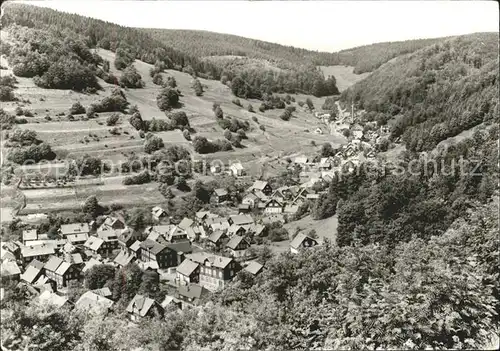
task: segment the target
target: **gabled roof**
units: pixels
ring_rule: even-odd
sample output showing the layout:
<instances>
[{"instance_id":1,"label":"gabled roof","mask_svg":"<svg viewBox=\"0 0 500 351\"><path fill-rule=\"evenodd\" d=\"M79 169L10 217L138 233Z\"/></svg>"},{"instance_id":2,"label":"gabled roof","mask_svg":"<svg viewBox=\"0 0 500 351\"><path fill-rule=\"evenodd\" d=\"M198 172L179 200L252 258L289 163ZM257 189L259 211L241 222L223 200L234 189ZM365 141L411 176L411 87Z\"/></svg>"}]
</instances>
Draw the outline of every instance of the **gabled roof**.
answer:
<instances>
[{"instance_id":1,"label":"gabled roof","mask_svg":"<svg viewBox=\"0 0 500 351\"><path fill-rule=\"evenodd\" d=\"M90 236L84 244L84 247L88 248L93 251L96 251L100 249L104 242L104 240L100 238L92 236Z\"/></svg>"},{"instance_id":2,"label":"gabled roof","mask_svg":"<svg viewBox=\"0 0 500 351\"><path fill-rule=\"evenodd\" d=\"M155 303L156 302L152 299L138 294L137 293L132 300L126 308L127 312L137 314L143 317L146 316Z\"/></svg>"},{"instance_id":3,"label":"gabled roof","mask_svg":"<svg viewBox=\"0 0 500 351\"><path fill-rule=\"evenodd\" d=\"M186 259L177 267L176 272L183 275L188 277L198 268L199 264L188 259Z\"/></svg>"},{"instance_id":4,"label":"gabled roof","mask_svg":"<svg viewBox=\"0 0 500 351\"><path fill-rule=\"evenodd\" d=\"M96 236L102 239L106 242L111 241L117 241L119 236L121 235L121 229L116 229L108 228L110 229L102 230L97 230L96 234L98 235Z\"/></svg>"},{"instance_id":5,"label":"gabled roof","mask_svg":"<svg viewBox=\"0 0 500 351\"><path fill-rule=\"evenodd\" d=\"M233 215L229 217L235 225L245 225L254 223L254 219L251 216L247 215Z\"/></svg>"},{"instance_id":6,"label":"gabled roof","mask_svg":"<svg viewBox=\"0 0 500 351\"><path fill-rule=\"evenodd\" d=\"M214 192L217 196L226 196L228 195L228 191L226 189L222 188L217 188L219 189L215 189Z\"/></svg>"},{"instance_id":7,"label":"gabled roof","mask_svg":"<svg viewBox=\"0 0 500 351\"><path fill-rule=\"evenodd\" d=\"M105 287L103 288L92 290L92 292L98 295L105 297L111 297L112 295L112 293L109 287Z\"/></svg>"},{"instance_id":8,"label":"gabled roof","mask_svg":"<svg viewBox=\"0 0 500 351\"><path fill-rule=\"evenodd\" d=\"M232 258L214 255L211 255L205 252L197 252L187 255L186 254L186 258L204 265L207 261L212 265L219 268L225 268L229 263L233 261L233 259Z\"/></svg>"},{"instance_id":9,"label":"gabled roof","mask_svg":"<svg viewBox=\"0 0 500 351\"><path fill-rule=\"evenodd\" d=\"M94 258L90 258L85 264L84 268L82 270L83 273L95 266L97 265L104 264L98 260Z\"/></svg>"},{"instance_id":10,"label":"gabled roof","mask_svg":"<svg viewBox=\"0 0 500 351\"><path fill-rule=\"evenodd\" d=\"M236 234L242 227L243 229L243 233L245 233L247 232L247 228L245 228L245 226L236 225L232 224L228 229L228 234Z\"/></svg>"},{"instance_id":11,"label":"gabled roof","mask_svg":"<svg viewBox=\"0 0 500 351\"><path fill-rule=\"evenodd\" d=\"M191 219L190 218L184 217L180 223L178 225L179 228L186 230L191 227L194 223L195 222Z\"/></svg>"},{"instance_id":12,"label":"gabled roof","mask_svg":"<svg viewBox=\"0 0 500 351\"><path fill-rule=\"evenodd\" d=\"M87 233L90 231L89 226L87 223L74 223L70 224L66 224L62 225L61 226L60 230L62 235L74 234L81 233Z\"/></svg>"},{"instance_id":13,"label":"gabled roof","mask_svg":"<svg viewBox=\"0 0 500 351\"><path fill-rule=\"evenodd\" d=\"M32 240L37 240L38 238L37 229L31 229L27 230L23 230L22 235L23 241Z\"/></svg>"},{"instance_id":14,"label":"gabled roof","mask_svg":"<svg viewBox=\"0 0 500 351\"><path fill-rule=\"evenodd\" d=\"M80 253L75 253L71 254L71 256L72 259L74 264L80 264L84 262L82 257Z\"/></svg>"},{"instance_id":15,"label":"gabled roof","mask_svg":"<svg viewBox=\"0 0 500 351\"><path fill-rule=\"evenodd\" d=\"M227 236L223 231L217 230L212 233L208 239L209 240L214 243L217 243L225 237L227 237Z\"/></svg>"},{"instance_id":16,"label":"gabled roof","mask_svg":"<svg viewBox=\"0 0 500 351\"><path fill-rule=\"evenodd\" d=\"M209 292L208 290L201 286L197 284L189 284L185 286L179 286L178 291L179 296L184 296L191 299L199 299L204 295Z\"/></svg>"},{"instance_id":17,"label":"gabled roof","mask_svg":"<svg viewBox=\"0 0 500 351\"><path fill-rule=\"evenodd\" d=\"M244 169L241 163L239 162L237 163L235 163L231 164L230 168L237 170L242 170Z\"/></svg>"},{"instance_id":18,"label":"gabled roof","mask_svg":"<svg viewBox=\"0 0 500 351\"><path fill-rule=\"evenodd\" d=\"M313 239L302 233L300 233L295 236L295 238L291 241L290 246L295 249L296 249L300 247L303 241L307 239L315 241L316 243L318 242L314 239Z\"/></svg>"},{"instance_id":19,"label":"gabled roof","mask_svg":"<svg viewBox=\"0 0 500 351\"><path fill-rule=\"evenodd\" d=\"M56 271L63 261L62 259L56 256L51 256L47 262L45 263L44 268L49 271L56 272Z\"/></svg>"},{"instance_id":20,"label":"gabled roof","mask_svg":"<svg viewBox=\"0 0 500 351\"><path fill-rule=\"evenodd\" d=\"M263 265L255 261L252 261L248 263L248 265L243 269L250 273L254 275L256 275L263 269Z\"/></svg>"},{"instance_id":21,"label":"gabled roof","mask_svg":"<svg viewBox=\"0 0 500 351\"><path fill-rule=\"evenodd\" d=\"M70 234L66 236L66 239L71 243L77 242L84 241L88 240L88 234L86 233L82 233L78 234Z\"/></svg>"},{"instance_id":22,"label":"gabled roof","mask_svg":"<svg viewBox=\"0 0 500 351\"><path fill-rule=\"evenodd\" d=\"M141 241L137 240L130 246L130 250L135 251L133 252L137 252L140 248Z\"/></svg>"},{"instance_id":23,"label":"gabled roof","mask_svg":"<svg viewBox=\"0 0 500 351\"><path fill-rule=\"evenodd\" d=\"M160 207L158 206L156 206L152 208L152 211L151 211L154 216L158 217L164 214L165 212L166 214L166 211Z\"/></svg>"},{"instance_id":24,"label":"gabled roof","mask_svg":"<svg viewBox=\"0 0 500 351\"><path fill-rule=\"evenodd\" d=\"M198 219L202 219L206 217L210 212L208 211L197 211L199 212L195 212L197 213L195 214Z\"/></svg>"},{"instance_id":25,"label":"gabled roof","mask_svg":"<svg viewBox=\"0 0 500 351\"><path fill-rule=\"evenodd\" d=\"M225 246L233 250L236 250L237 246L243 241L246 241L249 246L249 243L244 237L235 235L230 240Z\"/></svg>"},{"instance_id":26,"label":"gabled roof","mask_svg":"<svg viewBox=\"0 0 500 351\"><path fill-rule=\"evenodd\" d=\"M140 243L140 247L143 249L150 251L154 254L156 255L160 253L167 248L166 246L154 241L150 240L151 239L146 239L146 240Z\"/></svg>"},{"instance_id":27,"label":"gabled roof","mask_svg":"<svg viewBox=\"0 0 500 351\"><path fill-rule=\"evenodd\" d=\"M21 271L16 261L12 260L6 260L1 263L0 270L2 278L3 277L4 277L16 275L20 275Z\"/></svg>"},{"instance_id":28,"label":"gabled roof","mask_svg":"<svg viewBox=\"0 0 500 351\"><path fill-rule=\"evenodd\" d=\"M182 240L184 241L180 241L166 244L166 247L178 253L183 253L188 254L192 252L193 251L191 242L188 240Z\"/></svg>"},{"instance_id":29,"label":"gabled roof","mask_svg":"<svg viewBox=\"0 0 500 351\"><path fill-rule=\"evenodd\" d=\"M67 299L52 292L45 290L38 298L41 303L54 305L57 307L61 307L68 302L68 299Z\"/></svg>"},{"instance_id":30,"label":"gabled roof","mask_svg":"<svg viewBox=\"0 0 500 351\"><path fill-rule=\"evenodd\" d=\"M256 180L252 186L251 188L253 189L262 190L268 185L268 182L259 180Z\"/></svg>"},{"instance_id":31,"label":"gabled roof","mask_svg":"<svg viewBox=\"0 0 500 351\"><path fill-rule=\"evenodd\" d=\"M135 259L135 254L133 253L128 254L128 253L124 251L120 251L113 261L119 265L121 266L125 266L131 262Z\"/></svg>"},{"instance_id":32,"label":"gabled roof","mask_svg":"<svg viewBox=\"0 0 500 351\"><path fill-rule=\"evenodd\" d=\"M71 264L67 262L63 261L58 268L55 273L59 275L64 275L68 270L71 266Z\"/></svg>"},{"instance_id":33,"label":"gabled roof","mask_svg":"<svg viewBox=\"0 0 500 351\"><path fill-rule=\"evenodd\" d=\"M107 298L95 293L91 291L87 291L81 296L75 304L75 308L93 313L97 313L98 314L107 312L111 308L114 303L113 301Z\"/></svg>"},{"instance_id":34,"label":"gabled roof","mask_svg":"<svg viewBox=\"0 0 500 351\"><path fill-rule=\"evenodd\" d=\"M42 245L28 246L22 247L21 250L21 255L26 258L26 257L30 257L44 255L50 255L55 253L55 248L53 245L43 244Z\"/></svg>"}]
</instances>

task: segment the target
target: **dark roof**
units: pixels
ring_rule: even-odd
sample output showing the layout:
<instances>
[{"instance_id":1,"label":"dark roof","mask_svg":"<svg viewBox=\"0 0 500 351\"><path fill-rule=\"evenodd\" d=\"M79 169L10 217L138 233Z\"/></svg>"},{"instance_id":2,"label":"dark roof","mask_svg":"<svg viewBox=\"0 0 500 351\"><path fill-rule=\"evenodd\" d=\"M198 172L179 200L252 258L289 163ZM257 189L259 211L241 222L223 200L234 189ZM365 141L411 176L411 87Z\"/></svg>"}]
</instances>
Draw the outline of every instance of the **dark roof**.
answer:
<instances>
[{"instance_id":1,"label":"dark roof","mask_svg":"<svg viewBox=\"0 0 500 351\"><path fill-rule=\"evenodd\" d=\"M154 255L158 254L168 247L152 240L148 239L144 240L146 241L141 242L140 247L147 250L151 251Z\"/></svg>"},{"instance_id":2,"label":"dark roof","mask_svg":"<svg viewBox=\"0 0 500 351\"><path fill-rule=\"evenodd\" d=\"M231 239L225 246L231 249L235 250L238 245L243 241L246 240L244 237L235 235Z\"/></svg>"},{"instance_id":3,"label":"dark roof","mask_svg":"<svg viewBox=\"0 0 500 351\"><path fill-rule=\"evenodd\" d=\"M299 248L303 241L307 239L311 240L317 243L318 242L314 239L313 239L302 233L298 233L292 241L291 240L290 246L295 249Z\"/></svg>"},{"instance_id":4,"label":"dark roof","mask_svg":"<svg viewBox=\"0 0 500 351\"><path fill-rule=\"evenodd\" d=\"M223 231L217 230L212 233L208 239L209 240L214 243L216 243L218 242L226 236L226 235Z\"/></svg>"},{"instance_id":5,"label":"dark roof","mask_svg":"<svg viewBox=\"0 0 500 351\"><path fill-rule=\"evenodd\" d=\"M127 307L126 312L139 314L140 316L144 316L148 313L151 308L155 303L155 300L149 298L142 295L137 294L132 300Z\"/></svg>"},{"instance_id":6,"label":"dark roof","mask_svg":"<svg viewBox=\"0 0 500 351\"><path fill-rule=\"evenodd\" d=\"M179 286L178 291L179 295L184 296L188 298L199 299L205 294L209 291L208 290L201 286L196 284L188 284L190 285L183 286Z\"/></svg>"},{"instance_id":7,"label":"dark roof","mask_svg":"<svg viewBox=\"0 0 500 351\"><path fill-rule=\"evenodd\" d=\"M186 240L182 241L171 243L166 244L166 247L173 250L178 253L180 252L185 253L187 254L192 252L193 251L191 243L189 240Z\"/></svg>"}]
</instances>

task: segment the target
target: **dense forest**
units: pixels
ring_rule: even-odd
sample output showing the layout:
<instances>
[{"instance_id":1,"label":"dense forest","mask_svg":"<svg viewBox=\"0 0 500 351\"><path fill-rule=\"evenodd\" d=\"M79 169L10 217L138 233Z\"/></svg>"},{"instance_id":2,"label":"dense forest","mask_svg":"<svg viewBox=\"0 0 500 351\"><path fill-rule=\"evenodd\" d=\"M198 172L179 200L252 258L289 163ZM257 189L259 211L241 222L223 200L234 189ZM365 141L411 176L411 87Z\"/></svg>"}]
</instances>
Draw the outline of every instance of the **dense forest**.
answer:
<instances>
[{"instance_id":1,"label":"dense forest","mask_svg":"<svg viewBox=\"0 0 500 351\"><path fill-rule=\"evenodd\" d=\"M443 40L445 38L412 40L397 42L380 43L357 47L333 53L315 51L303 49L227 34L193 30L149 29L139 29L149 34L154 38L182 52L192 54L199 57L233 55L266 60L275 64L281 68L287 68L293 65L307 65L312 63L316 65L346 65L355 67L354 72L358 74L373 71L384 63L397 56L415 51L423 47Z\"/></svg>"},{"instance_id":2,"label":"dense forest","mask_svg":"<svg viewBox=\"0 0 500 351\"><path fill-rule=\"evenodd\" d=\"M229 86L235 78L243 79L246 89L236 89L236 96L259 98L265 93L282 92L292 93L297 92L309 93L319 96L338 94L334 76L326 80L322 73L312 64L301 64L292 63L284 70L278 72L269 70L226 67L200 58L197 52L185 53L152 38L145 32L86 17L61 12L49 9L20 4L10 3L4 6L5 14L2 18L3 28L13 24L38 30L54 38L46 42L59 46L64 38L75 38L84 50L99 47L116 52L120 59L115 65L119 69L125 69L127 65L132 63L134 58L152 64L159 62L166 68L174 69L209 79L220 79ZM28 72L32 77L46 74L55 77L53 71L62 71L64 65L50 69L48 63L43 55L44 51L56 52L56 48L48 48L48 43L40 54L39 46L28 45L22 54L27 62L34 56L38 56L36 62L40 62L41 67L37 67L36 72ZM88 67L82 72L83 68L76 67L78 72L85 73L81 79L85 82L74 84L53 84L54 79L48 81L42 77L44 87L51 88L55 87L68 89L74 86L84 88L95 85ZM139 84L123 84L132 87L143 87L139 79L135 79ZM77 64L73 59L69 66ZM80 57L79 63L86 59Z\"/></svg>"},{"instance_id":3,"label":"dense forest","mask_svg":"<svg viewBox=\"0 0 500 351\"><path fill-rule=\"evenodd\" d=\"M369 120L377 120L383 124L389 120L393 138L402 137L408 149L416 151L431 150L441 141L484 122L498 122L498 33L480 33L453 38L443 42L429 46L409 55L400 57L393 62L387 64L343 93L342 100L346 102L354 101L358 108L367 111L365 118Z\"/></svg>"}]
</instances>

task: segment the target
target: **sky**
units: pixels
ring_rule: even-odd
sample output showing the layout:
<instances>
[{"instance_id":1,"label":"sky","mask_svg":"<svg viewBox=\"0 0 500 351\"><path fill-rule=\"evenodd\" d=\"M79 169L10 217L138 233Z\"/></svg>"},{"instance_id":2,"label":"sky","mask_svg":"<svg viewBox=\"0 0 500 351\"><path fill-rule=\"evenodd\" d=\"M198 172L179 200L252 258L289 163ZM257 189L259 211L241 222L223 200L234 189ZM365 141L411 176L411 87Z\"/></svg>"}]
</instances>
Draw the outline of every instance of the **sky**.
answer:
<instances>
[{"instance_id":1,"label":"sky","mask_svg":"<svg viewBox=\"0 0 500 351\"><path fill-rule=\"evenodd\" d=\"M23 1L31 4L48 7L66 12L75 13L131 27L144 27L178 29L193 29L232 34L287 45L315 50L331 52L363 45L379 42L438 37L499 30L499 14L497 1L284 1L148 1L54 0L52 1Z\"/></svg>"}]
</instances>

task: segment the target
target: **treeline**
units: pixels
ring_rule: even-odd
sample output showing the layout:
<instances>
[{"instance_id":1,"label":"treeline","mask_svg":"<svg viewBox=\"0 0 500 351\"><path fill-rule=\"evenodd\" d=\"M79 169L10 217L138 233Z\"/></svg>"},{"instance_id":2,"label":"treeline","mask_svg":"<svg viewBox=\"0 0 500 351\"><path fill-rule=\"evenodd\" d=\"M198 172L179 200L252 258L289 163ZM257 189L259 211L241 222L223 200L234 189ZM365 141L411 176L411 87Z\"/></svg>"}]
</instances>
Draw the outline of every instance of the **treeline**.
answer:
<instances>
[{"instance_id":1,"label":"treeline","mask_svg":"<svg viewBox=\"0 0 500 351\"><path fill-rule=\"evenodd\" d=\"M377 119L382 125L389 121L392 126L391 136L393 139L401 136L409 150L418 151L431 150L441 141L484 122L489 123L498 121L498 35L490 33L469 35L455 38L425 48L408 56L402 57L378 70L343 93L341 100L347 103L354 101L357 108L367 110L366 119Z\"/></svg>"},{"instance_id":2,"label":"treeline","mask_svg":"<svg viewBox=\"0 0 500 351\"><path fill-rule=\"evenodd\" d=\"M2 19L2 26L15 24L50 32L50 36L42 39L47 42L54 42L54 38L79 38L79 45L90 48L99 47L113 51L118 55L114 63L118 69L126 69L135 58L151 64L161 63L165 68L174 69L205 78L218 80L224 77L223 81L231 80L238 75L252 89L236 94L241 97L257 97L266 92L296 92L313 93L317 96L338 94L334 79L323 84L324 78L321 72L316 69L309 59L299 63L293 62L284 66L284 70L277 76L271 76L268 70L240 68L222 65L201 59L199 53L178 51L158 40L151 38L146 32L76 15L64 13L49 9L20 4L9 3L5 8L5 14ZM90 74L86 65L80 67L74 61L67 62L68 55L63 55L59 64L55 65L50 74L40 80L40 86L52 88L57 87L73 89L72 84L56 84L52 77L59 71L66 69L69 75L88 76L91 81L76 85L74 89L80 89L80 85L93 86L94 74ZM43 57L36 57L35 72L26 73L22 76L42 75L54 60L47 60ZM143 84L133 71L126 71L130 78L120 82L123 86L142 87ZM100 76L110 83L115 83L117 78L101 69ZM38 56L35 49L28 57ZM303 49L293 49L300 53ZM43 42L37 45L43 46Z\"/></svg>"},{"instance_id":3,"label":"treeline","mask_svg":"<svg viewBox=\"0 0 500 351\"><path fill-rule=\"evenodd\" d=\"M168 46L173 47L183 52L199 57L232 55L255 59L264 59L283 69L288 69L294 66L307 65L347 65L356 67L354 72L358 74L373 71L384 63L397 56L415 51L421 48L443 40L445 38L411 40L395 42L378 43L340 51L335 53L320 52L288 46L227 34L193 30L151 29L140 29L145 33L162 42Z\"/></svg>"}]
</instances>

